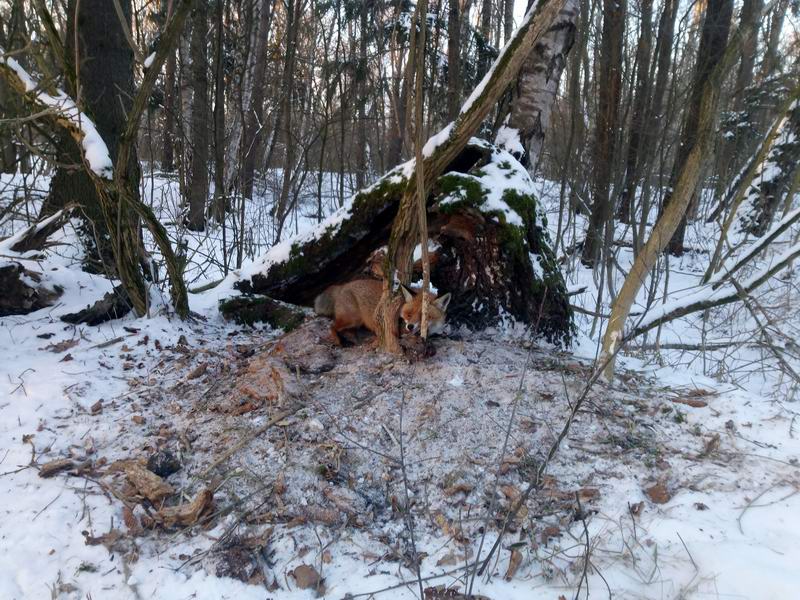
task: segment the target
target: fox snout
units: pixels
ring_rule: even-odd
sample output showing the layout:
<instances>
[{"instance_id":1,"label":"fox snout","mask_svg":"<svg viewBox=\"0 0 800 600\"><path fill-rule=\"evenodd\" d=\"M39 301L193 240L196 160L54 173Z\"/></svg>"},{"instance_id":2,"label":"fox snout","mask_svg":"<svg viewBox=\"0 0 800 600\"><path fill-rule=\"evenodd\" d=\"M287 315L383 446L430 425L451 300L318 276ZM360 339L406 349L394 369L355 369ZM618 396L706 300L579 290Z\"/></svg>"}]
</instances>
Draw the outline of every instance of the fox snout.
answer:
<instances>
[{"instance_id":1,"label":"fox snout","mask_svg":"<svg viewBox=\"0 0 800 600\"><path fill-rule=\"evenodd\" d=\"M404 286L400 286L405 302L400 311L400 315L406 331L414 335L419 335L421 330L422 304L422 294L413 292ZM427 294L427 313L428 335L440 333L444 327L446 319L446 310L451 297L449 293L437 298L432 294Z\"/></svg>"}]
</instances>

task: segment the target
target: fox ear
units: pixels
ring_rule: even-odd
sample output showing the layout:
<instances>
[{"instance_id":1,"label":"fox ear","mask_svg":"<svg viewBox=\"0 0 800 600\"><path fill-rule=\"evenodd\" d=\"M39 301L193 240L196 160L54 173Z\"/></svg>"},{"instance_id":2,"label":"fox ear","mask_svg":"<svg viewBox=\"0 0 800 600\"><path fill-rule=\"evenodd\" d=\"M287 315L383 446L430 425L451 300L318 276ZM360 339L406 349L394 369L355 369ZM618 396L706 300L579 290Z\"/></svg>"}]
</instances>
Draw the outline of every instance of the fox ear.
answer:
<instances>
[{"instance_id":1,"label":"fox ear","mask_svg":"<svg viewBox=\"0 0 800 600\"><path fill-rule=\"evenodd\" d=\"M414 297L413 293L404 285L400 283L400 289L406 302L412 302Z\"/></svg>"},{"instance_id":2,"label":"fox ear","mask_svg":"<svg viewBox=\"0 0 800 600\"><path fill-rule=\"evenodd\" d=\"M448 293L440 297L435 300L434 304L443 311L445 311L451 299L451 293Z\"/></svg>"}]
</instances>

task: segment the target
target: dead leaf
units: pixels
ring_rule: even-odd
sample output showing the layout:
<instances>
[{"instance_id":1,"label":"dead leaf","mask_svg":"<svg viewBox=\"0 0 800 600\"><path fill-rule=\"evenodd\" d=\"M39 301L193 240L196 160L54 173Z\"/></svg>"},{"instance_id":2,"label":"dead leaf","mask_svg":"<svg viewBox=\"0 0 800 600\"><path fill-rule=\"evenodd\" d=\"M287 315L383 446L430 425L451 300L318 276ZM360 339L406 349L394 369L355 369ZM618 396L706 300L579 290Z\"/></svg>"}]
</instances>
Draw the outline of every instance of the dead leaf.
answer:
<instances>
[{"instance_id":1,"label":"dead leaf","mask_svg":"<svg viewBox=\"0 0 800 600\"><path fill-rule=\"evenodd\" d=\"M561 535L561 530L558 526L552 525L545 528L541 533L541 541L546 544L551 538L557 537Z\"/></svg>"},{"instance_id":2,"label":"dead leaf","mask_svg":"<svg viewBox=\"0 0 800 600\"><path fill-rule=\"evenodd\" d=\"M298 587L301 589L316 589L319 595L324 594L324 580L316 570L314 567L304 564L297 567L292 571L290 573L294 578Z\"/></svg>"},{"instance_id":3,"label":"dead leaf","mask_svg":"<svg viewBox=\"0 0 800 600\"><path fill-rule=\"evenodd\" d=\"M632 505L629 504L629 510L632 515L636 516L640 515L645 505L644 501L639 502Z\"/></svg>"},{"instance_id":4,"label":"dead leaf","mask_svg":"<svg viewBox=\"0 0 800 600\"><path fill-rule=\"evenodd\" d=\"M213 494L209 489L205 489L198 493L192 502L172 507L163 507L158 512L164 525L171 528L176 526L185 527L195 524L200 518L211 506L213 499Z\"/></svg>"},{"instance_id":5,"label":"dead leaf","mask_svg":"<svg viewBox=\"0 0 800 600\"><path fill-rule=\"evenodd\" d=\"M158 504L166 497L173 494L174 490L172 486L157 475L137 463L129 462L124 465L124 471L127 478L137 491L154 504Z\"/></svg>"},{"instance_id":6,"label":"dead leaf","mask_svg":"<svg viewBox=\"0 0 800 600\"><path fill-rule=\"evenodd\" d=\"M74 465L73 461L69 459L57 459L41 465L39 472L39 476L43 478L48 478L58 473L72 468Z\"/></svg>"},{"instance_id":7,"label":"dead leaf","mask_svg":"<svg viewBox=\"0 0 800 600\"><path fill-rule=\"evenodd\" d=\"M721 436L717 433L707 439L703 450L700 455L701 458L709 456L718 450L721 442Z\"/></svg>"},{"instance_id":8,"label":"dead leaf","mask_svg":"<svg viewBox=\"0 0 800 600\"><path fill-rule=\"evenodd\" d=\"M145 421L145 418L141 415L136 414L138 415L133 415L131 418L134 423L138 425L144 425Z\"/></svg>"},{"instance_id":9,"label":"dead leaf","mask_svg":"<svg viewBox=\"0 0 800 600\"><path fill-rule=\"evenodd\" d=\"M74 347L79 343L79 339L75 338L75 339L64 340L60 342L56 343L52 343L41 349L55 353L59 353L64 352Z\"/></svg>"},{"instance_id":10,"label":"dead leaf","mask_svg":"<svg viewBox=\"0 0 800 600\"><path fill-rule=\"evenodd\" d=\"M102 412L103 407L103 403L102 399L100 400L99 400L91 406L90 411L92 415L96 415Z\"/></svg>"},{"instance_id":11,"label":"dead leaf","mask_svg":"<svg viewBox=\"0 0 800 600\"><path fill-rule=\"evenodd\" d=\"M208 363L201 363L194 369L188 374L187 379L190 380L196 379L203 375L207 371L208 367Z\"/></svg>"},{"instance_id":12,"label":"dead leaf","mask_svg":"<svg viewBox=\"0 0 800 600\"><path fill-rule=\"evenodd\" d=\"M663 504L669 502L672 496L664 482L660 482L644 490L644 493L649 497L651 501L657 504Z\"/></svg>"},{"instance_id":13,"label":"dead leaf","mask_svg":"<svg viewBox=\"0 0 800 600\"><path fill-rule=\"evenodd\" d=\"M85 544L90 546L99 545L103 545L110 549L112 548L117 541L124 537L124 533L117 529L112 529L108 532L96 537L90 535L88 531L83 531L82 533L85 539Z\"/></svg>"},{"instance_id":14,"label":"dead leaf","mask_svg":"<svg viewBox=\"0 0 800 600\"><path fill-rule=\"evenodd\" d=\"M670 400L674 403L685 405L695 408L703 408L708 406L708 402L701 400L690 398L674 398Z\"/></svg>"}]
</instances>

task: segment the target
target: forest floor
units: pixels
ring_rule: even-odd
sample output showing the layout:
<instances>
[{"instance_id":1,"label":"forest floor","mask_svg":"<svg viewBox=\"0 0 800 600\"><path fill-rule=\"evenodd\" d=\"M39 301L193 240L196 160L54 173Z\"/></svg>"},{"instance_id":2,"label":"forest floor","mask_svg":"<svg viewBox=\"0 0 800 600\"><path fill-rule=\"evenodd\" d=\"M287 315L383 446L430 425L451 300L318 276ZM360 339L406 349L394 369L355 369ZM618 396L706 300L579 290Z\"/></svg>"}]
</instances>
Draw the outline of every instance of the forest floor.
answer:
<instances>
[{"instance_id":1,"label":"forest floor","mask_svg":"<svg viewBox=\"0 0 800 600\"><path fill-rule=\"evenodd\" d=\"M416 547L422 554L423 587L463 585L466 554L473 556L488 524L484 553L497 534L497 521L522 490L584 389L592 369L589 359L527 344L518 333L463 334L437 340L435 356L413 364L387 358L363 346L324 350L321 362L297 364L296 354L282 353L269 331L247 331L210 319L183 324L160 316L89 328L66 326L55 318L64 307L27 316L1 318L2 354L0 457L0 597L13 598L78 597L150 598L310 598L317 592L298 588L322 576L326 598L357 597L407 582L376 597L413 598L417 592L405 508L410 501ZM493 599L574 597L589 558L584 590L602 596L652 598L695 597L785 598L798 582L800 447L794 415L779 404L699 376L640 365L627 358L614 385L596 384L549 469L543 490L532 497L506 537L487 578L478 578L473 590ZM153 501L142 498L146 490L127 469L157 454L178 472L164 477L170 488ZM225 453L287 409L291 412L225 459ZM42 467L62 458L71 461L64 471L43 479ZM162 506L180 504L187 510L171 521ZM204 489L214 494L207 507Z\"/></svg>"},{"instance_id":2,"label":"forest floor","mask_svg":"<svg viewBox=\"0 0 800 600\"><path fill-rule=\"evenodd\" d=\"M585 315L576 315L578 338L569 352L529 343L523 331L451 332L436 341L436 356L412 364L380 355L366 346L334 348L324 343L325 321L313 321L283 341L267 328L243 328L220 320L216 300L231 292L227 283L191 299L194 319L182 323L163 311L154 292L152 318L127 318L95 327L66 325L58 317L85 307L111 288L108 281L81 271L66 239L44 261L15 258L66 290L55 307L0 320L0 598L315 598L418 598L410 531L421 560L422 587L466 588L467 562L489 551L502 520L561 430L576 400L587 390L600 329ZM545 481L511 525L487 573L475 579L473 591L494 600L599 596L621 598L788 598L796 595L800 549L800 425L793 395L747 325L745 311L731 309L701 322L693 315L663 328L661 342L691 344L726 339L725 348L700 352L678 350L622 355L614 383L596 383L546 472ZM695 286L708 255L701 250L673 264L661 287L672 296ZM593 272L565 266L571 288L588 287L573 300L590 311L598 306ZM794 287L789 278L771 293L787 301ZM714 239L712 231L691 231L695 247ZM454 597L431 589L425 600ZM147 476L146 462L164 479ZM198 238L198 266L204 251Z\"/></svg>"}]
</instances>

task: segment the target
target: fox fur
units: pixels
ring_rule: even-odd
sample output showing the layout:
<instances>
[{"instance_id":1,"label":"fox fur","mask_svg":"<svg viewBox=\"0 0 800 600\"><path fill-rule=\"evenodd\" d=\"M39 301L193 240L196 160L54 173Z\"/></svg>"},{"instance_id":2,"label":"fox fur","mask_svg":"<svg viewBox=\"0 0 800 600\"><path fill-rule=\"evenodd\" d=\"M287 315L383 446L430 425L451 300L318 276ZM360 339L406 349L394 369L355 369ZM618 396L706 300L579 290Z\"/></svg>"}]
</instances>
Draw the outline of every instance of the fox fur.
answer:
<instances>
[{"instance_id":1,"label":"fox fur","mask_svg":"<svg viewBox=\"0 0 800 600\"><path fill-rule=\"evenodd\" d=\"M379 329L376 312L383 290L383 281L371 279L362 279L339 285L332 285L315 298L314 309L317 314L334 318L331 330L334 343L341 345L340 332L364 326L377 335ZM413 292L402 285L403 303L399 306L398 315L403 322L405 330L418 335L421 325L422 294ZM449 292L440 298L429 292L427 296L428 306L427 314L428 322L428 334L440 333L445 324L447 306L450 300ZM392 334L399 337L399 331L395 330Z\"/></svg>"}]
</instances>

